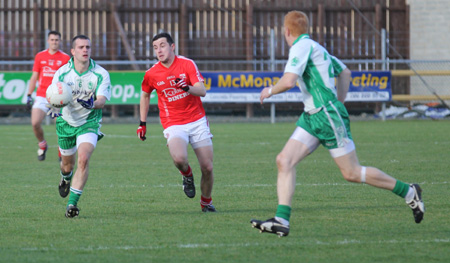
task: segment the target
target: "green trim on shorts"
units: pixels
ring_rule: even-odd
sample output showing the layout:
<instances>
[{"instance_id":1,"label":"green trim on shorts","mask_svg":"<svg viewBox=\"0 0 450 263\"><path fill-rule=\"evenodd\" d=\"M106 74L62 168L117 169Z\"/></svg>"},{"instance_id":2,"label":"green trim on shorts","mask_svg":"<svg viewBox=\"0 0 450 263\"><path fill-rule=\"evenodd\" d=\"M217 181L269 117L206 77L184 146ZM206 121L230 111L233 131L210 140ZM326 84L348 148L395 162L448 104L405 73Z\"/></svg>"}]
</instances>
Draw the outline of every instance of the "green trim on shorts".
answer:
<instances>
[{"instance_id":1,"label":"green trim on shorts","mask_svg":"<svg viewBox=\"0 0 450 263\"><path fill-rule=\"evenodd\" d=\"M78 127L74 127L70 125L62 118L58 118L56 122L56 131L58 138L58 144L60 148L65 150L70 149L76 146L76 141L78 136L88 133L93 133L98 135L98 142L104 135L100 131L101 124L99 122L91 121L84 124Z\"/></svg>"},{"instance_id":2,"label":"green trim on shorts","mask_svg":"<svg viewBox=\"0 0 450 263\"><path fill-rule=\"evenodd\" d=\"M347 138L353 141L350 130L350 122L347 110L341 102L336 100L334 101L330 101L323 109L316 113L311 115L305 112L300 117L296 124L298 126L304 129L309 133L318 139L323 146L328 149L333 149L341 147Z\"/></svg>"}]
</instances>

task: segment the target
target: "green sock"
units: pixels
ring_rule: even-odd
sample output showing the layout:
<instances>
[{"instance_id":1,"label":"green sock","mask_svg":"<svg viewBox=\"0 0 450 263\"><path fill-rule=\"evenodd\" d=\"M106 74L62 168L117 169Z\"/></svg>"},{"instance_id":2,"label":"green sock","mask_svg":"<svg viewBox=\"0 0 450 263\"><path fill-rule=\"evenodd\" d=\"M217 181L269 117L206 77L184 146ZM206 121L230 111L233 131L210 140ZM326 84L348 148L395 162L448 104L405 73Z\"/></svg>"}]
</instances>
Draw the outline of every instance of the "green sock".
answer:
<instances>
[{"instance_id":1,"label":"green sock","mask_svg":"<svg viewBox=\"0 0 450 263\"><path fill-rule=\"evenodd\" d=\"M398 180L397 180L396 184L392 192L404 198L407 194L410 186L407 184Z\"/></svg>"},{"instance_id":2,"label":"green sock","mask_svg":"<svg viewBox=\"0 0 450 263\"><path fill-rule=\"evenodd\" d=\"M288 221L289 221L291 213L291 207L286 205L278 205L276 213L276 215L274 216L282 218Z\"/></svg>"},{"instance_id":3,"label":"green sock","mask_svg":"<svg viewBox=\"0 0 450 263\"><path fill-rule=\"evenodd\" d=\"M76 206L81 196L82 192L82 190L78 190L71 187L70 189L70 193L68 203L68 205L72 205Z\"/></svg>"},{"instance_id":4,"label":"green sock","mask_svg":"<svg viewBox=\"0 0 450 263\"><path fill-rule=\"evenodd\" d=\"M70 181L72 178L72 174L73 174L71 170L69 173L63 173L61 170L60 172L61 176L65 179L63 180Z\"/></svg>"}]
</instances>

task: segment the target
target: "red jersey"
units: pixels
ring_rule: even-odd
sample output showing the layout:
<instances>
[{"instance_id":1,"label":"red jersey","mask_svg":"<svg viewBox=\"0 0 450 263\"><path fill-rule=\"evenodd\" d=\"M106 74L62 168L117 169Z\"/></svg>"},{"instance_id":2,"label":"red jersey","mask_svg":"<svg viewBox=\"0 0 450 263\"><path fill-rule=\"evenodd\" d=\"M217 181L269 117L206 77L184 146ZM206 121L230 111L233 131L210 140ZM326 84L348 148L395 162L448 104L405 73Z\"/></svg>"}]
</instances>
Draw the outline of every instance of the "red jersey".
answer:
<instances>
[{"instance_id":1,"label":"red jersey","mask_svg":"<svg viewBox=\"0 0 450 263\"><path fill-rule=\"evenodd\" d=\"M36 95L41 97L45 97L47 88L51 83L55 73L60 67L68 62L70 58L70 56L63 52L59 50L55 54L51 55L47 49L40 52L36 54L33 68L32 72L37 72L39 75L39 83Z\"/></svg>"},{"instance_id":2,"label":"red jersey","mask_svg":"<svg viewBox=\"0 0 450 263\"><path fill-rule=\"evenodd\" d=\"M149 93L156 89L158 97L158 105L161 122L164 129L174 125L179 125L193 122L205 116L205 112L200 97L192 95L176 87L175 78L185 79L187 85L191 86L198 82L203 82L203 78L194 61L182 56L176 56L169 69L158 62L145 73L142 85L142 91Z\"/></svg>"}]
</instances>

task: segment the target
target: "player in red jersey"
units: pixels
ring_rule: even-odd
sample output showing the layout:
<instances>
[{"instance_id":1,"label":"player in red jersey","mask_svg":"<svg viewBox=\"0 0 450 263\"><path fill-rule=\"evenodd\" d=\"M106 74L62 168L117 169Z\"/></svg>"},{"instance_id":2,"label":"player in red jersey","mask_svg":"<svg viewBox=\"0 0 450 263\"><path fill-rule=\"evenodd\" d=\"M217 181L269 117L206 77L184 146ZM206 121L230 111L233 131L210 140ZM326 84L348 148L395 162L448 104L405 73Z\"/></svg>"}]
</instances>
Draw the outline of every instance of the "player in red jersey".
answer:
<instances>
[{"instance_id":1,"label":"player in red jersey","mask_svg":"<svg viewBox=\"0 0 450 263\"><path fill-rule=\"evenodd\" d=\"M31 111L31 121L34 133L39 143L38 156L38 160L41 161L45 160L45 155L48 147L46 142L41 124L46 114L50 110L46 106L48 103L46 99L46 92L47 88L51 83L55 72L63 65L67 63L70 58L70 56L60 50L59 49L61 38L61 34L56 31L49 31L47 40L49 48L36 54L33 69L32 75L29 82L29 88L28 92L27 105ZM39 78L39 85L36 94L36 98L33 104L32 94L34 91Z\"/></svg>"},{"instance_id":2,"label":"player in red jersey","mask_svg":"<svg viewBox=\"0 0 450 263\"><path fill-rule=\"evenodd\" d=\"M195 188L192 170L188 162L188 155L187 148L190 143L199 161L202 174L201 181L201 198L200 203L203 212L216 212L211 196L213 185L213 155L212 136L200 97L205 97L206 89L203 83L203 78L194 61L184 57L174 55L175 46L172 37L166 32L155 35L152 41L155 53L159 61L146 72L142 84L142 93L140 101L140 124L136 134L143 142L146 138L146 121L149 108L150 94L155 89L158 96L159 113L169 151L175 165L183 176L183 188L186 195L190 198L195 198Z\"/></svg>"}]
</instances>

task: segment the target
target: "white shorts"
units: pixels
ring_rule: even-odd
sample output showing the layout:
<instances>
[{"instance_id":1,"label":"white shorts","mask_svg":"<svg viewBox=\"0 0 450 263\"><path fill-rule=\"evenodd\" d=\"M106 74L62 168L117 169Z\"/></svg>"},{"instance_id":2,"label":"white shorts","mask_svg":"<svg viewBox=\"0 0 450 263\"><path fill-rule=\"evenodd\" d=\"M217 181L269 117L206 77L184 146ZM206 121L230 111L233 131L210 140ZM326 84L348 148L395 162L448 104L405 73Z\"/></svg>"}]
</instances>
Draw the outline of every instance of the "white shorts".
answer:
<instances>
[{"instance_id":1,"label":"white shorts","mask_svg":"<svg viewBox=\"0 0 450 263\"><path fill-rule=\"evenodd\" d=\"M36 108L40 109L46 113L49 111L49 108L45 106L48 104L49 104L46 98L44 97L36 96L35 100L33 104L32 108Z\"/></svg>"},{"instance_id":2,"label":"white shorts","mask_svg":"<svg viewBox=\"0 0 450 263\"><path fill-rule=\"evenodd\" d=\"M59 150L62 156L70 156L76 153L77 150L80 144L86 142L92 144L94 147L95 149L98 139L98 135L94 133L86 133L77 137L76 142L76 147L74 147L70 149L63 149L59 148Z\"/></svg>"},{"instance_id":3,"label":"white shorts","mask_svg":"<svg viewBox=\"0 0 450 263\"><path fill-rule=\"evenodd\" d=\"M174 125L167 128L163 131L164 136L167 140L167 144L173 138L177 137L183 139L186 143L190 143L194 149L200 147L208 145L212 145L211 139L213 136L210 131L209 124L206 117L204 117L194 122L181 125ZM203 143L198 145L198 143L203 141L207 140L208 143L206 145Z\"/></svg>"},{"instance_id":4,"label":"white shorts","mask_svg":"<svg viewBox=\"0 0 450 263\"><path fill-rule=\"evenodd\" d=\"M301 142L307 146L311 154L318 147L320 143L318 139L307 132L307 131L300 127L297 127L295 131L293 133L290 138ZM349 139L346 139L344 147L341 147L329 150L330 154L333 158L336 158L347 154L356 149L353 141Z\"/></svg>"}]
</instances>

